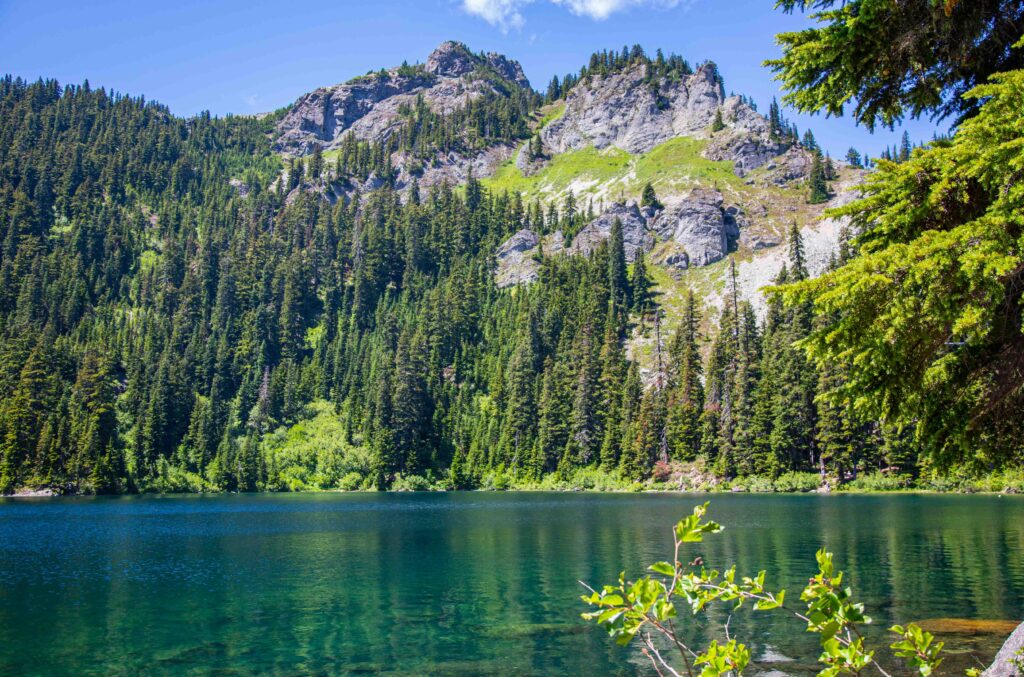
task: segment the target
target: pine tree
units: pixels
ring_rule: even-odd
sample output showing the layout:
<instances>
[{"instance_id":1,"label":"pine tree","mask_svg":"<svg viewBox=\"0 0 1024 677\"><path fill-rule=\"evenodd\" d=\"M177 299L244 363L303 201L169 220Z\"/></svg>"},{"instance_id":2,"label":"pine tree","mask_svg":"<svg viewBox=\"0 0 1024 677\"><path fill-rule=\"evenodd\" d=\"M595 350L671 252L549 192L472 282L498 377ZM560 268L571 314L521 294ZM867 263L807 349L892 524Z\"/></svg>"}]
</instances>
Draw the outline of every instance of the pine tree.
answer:
<instances>
[{"instance_id":1,"label":"pine tree","mask_svg":"<svg viewBox=\"0 0 1024 677\"><path fill-rule=\"evenodd\" d=\"M572 373L568 363L563 359L556 362L550 358L546 361L538 410L538 433L534 477L539 478L541 474L554 471L559 465L569 439L572 396Z\"/></svg>"},{"instance_id":2,"label":"pine tree","mask_svg":"<svg viewBox=\"0 0 1024 677\"><path fill-rule=\"evenodd\" d=\"M323 169L323 155L321 146L319 144L315 144L309 166L308 173L311 179L315 181L320 180Z\"/></svg>"},{"instance_id":3,"label":"pine tree","mask_svg":"<svg viewBox=\"0 0 1024 677\"><path fill-rule=\"evenodd\" d=\"M724 129L725 125L720 108L716 110L716 112L711 127L711 132L716 133Z\"/></svg>"},{"instance_id":4,"label":"pine tree","mask_svg":"<svg viewBox=\"0 0 1024 677\"><path fill-rule=\"evenodd\" d=\"M807 201L811 204L818 204L828 201L830 196L827 181L826 168L821 153L815 152L812 159L812 163L808 179L809 192Z\"/></svg>"},{"instance_id":5,"label":"pine tree","mask_svg":"<svg viewBox=\"0 0 1024 677\"><path fill-rule=\"evenodd\" d=\"M632 298L632 310L637 313L644 313L649 306L651 298L651 290L653 283L647 269L646 258L642 250L638 250L634 262L629 284Z\"/></svg>"},{"instance_id":6,"label":"pine tree","mask_svg":"<svg viewBox=\"0 0 1024 677\"><path fill-rule=\"evenodd\" d=\"M534 443L536 419L533 414L535 403L534 388L535 366L536 361L533 335L528 325L520 332L505 375L505 387L506 399L503 429L499 452L498 462L504 467L515 469L525 464L526 458Z\"/></svg>"},{"instance_id":7,"label":"pine tree","mask_svg":"<svg viewBox=\"0 0 1024 677\"><path fill-rule=\"evenodd\" d=\"M701 314L692 290L688 290L684 305L683 315L670 350L670 364L668 385L670 389L668 397L668 438L672 456L687 461L695 459L701 448L701 413L704 408L703 366L700 351L700 334Z\"/></svg>"},{"instance_id":8,"label":"pine tree","mask_svg":"<svg viewBox=\"0 0 1024 677\"><path fill-rule=\"evenodd\" d=\"M585 466L597 457L602 441L602 431L599 417L600 405L599 378L600 374L596 358L591 325L585 324L581 330L574 351L574 363L578 365L573 395L571 419L571 435L567 448L568 462Z\"/></svg>"},{"instance_id":9,"label":"pine tree","mask_svg":"<svg viewBox=\"0 0 1024 677\"><path fill-rule=\"evenodd\" d=\"M631 296L629 283L627 279L627 269L624 246L623 231L623 224L619 218L614 218L608 240L608 286L613 305L617 308L628 308Z\"/></svg>"},{"instance_id":10,"label":"pine tree","mask_svg":"<svg viewBox=\"0 0 1024 677\"><path fill-rule=\"evenodd\" d=\"M643 188L640 203L641 207L651 207L655 209L661 209L662 205L658 199L653 187L649 181Z\"/></svg>"},{"instance_id":11,"label":"pine tree","mask_svg":"<svg viewBox=\"0 0 1024 677\"><path fill-rule=\"evenodd\" d=\"M905 162L910 159L913 147L910 139L909 132L904 131L902 136L898 153L895 159L899 162Z\"/></svg>"}]
</instances>

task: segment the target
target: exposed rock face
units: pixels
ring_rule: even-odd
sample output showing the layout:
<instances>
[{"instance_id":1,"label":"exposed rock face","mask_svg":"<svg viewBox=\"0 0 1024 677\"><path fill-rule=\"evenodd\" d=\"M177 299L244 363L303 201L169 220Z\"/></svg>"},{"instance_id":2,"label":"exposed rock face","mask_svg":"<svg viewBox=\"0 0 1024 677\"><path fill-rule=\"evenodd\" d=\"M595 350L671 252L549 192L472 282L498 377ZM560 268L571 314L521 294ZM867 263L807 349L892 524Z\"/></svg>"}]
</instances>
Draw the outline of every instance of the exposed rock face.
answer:
<instances>
[{"instance_id":1,"label":"exposed rock face","mask_svg":"<svg viewBox=\"0 0 1024 677\"><path fill-rule=\"evenodd\" d=\"M446 77L460 77L471 73L481 66L489 67L504 79L515 83L524 88L531 86L519 63L499 54L474 55L463 44L453 41L447 41L441 45L428 57L425 68L428 73Z\"/></svg>"},{"instance_id":2,"label":"exposed rock face","mask_svg":"<svg viewBox=\"0 0 1024 677\"><path fill-rule=\"evenodd\" d=\"M805 178L809 175L813 157L811 153L802 147L792 147L783 154L772 161L767 167L769 180L777 185L784 185L792 181Z\"/></svg>"},{"instance_id":3,"label":"exposed rock face","mask_svg":"<svg viewBox=\"0 0 1024 677\"><path fill-rule=\"evenodd\" d=\"M732 207L730 212L723 208L723 196L716 190L695 189L681 199L667 203L665 209L653 220L652 227L662 239L671 240L682 247L687 255L672 262L679 267L704 266L724 258L730 249L730 243L739 237L738 217L739 211Z\"/></svg>"},{"instance_id":4,"label":"exposed rock face","mask_svg":"<svg viewBox=\"0 0 1024 677\"><path fill-rule=\"evenodd\" d=\"M693 74L675 83L662 79L655 87L646 80L646 66L638 64L621 71L602 76L594 76L590 82L577 85L567 97L565 114L542 129L541 136L545 149L558 153L593 146L599 149L614 146L631 153L643 153L676 136L708 137L717 111L721 110L726 128L712 135L704 154L708 159L733 162L737 174L741 175L764 164L787 149L788 145L771 140L769 121L738 97L726 98L711 63L702 66Z\"/></svg>"},{"instance_id":5,"label":"exposed rock face","mask_svg":"<svg viewBox=\"0 0 1024 677\"><path fill-rule=\"evenodd\" d=\"M571 255L589 255L610 237L612 226L617 218L622 223L624 252L628 262L635 261L639 253L652 250L656 237L674 244L661 263L682 269L692 266L704 266L722 259L734 248L741 235L740 226L746 223L743 211L733 206L724 206L723 196L716 190L696 189L681 198L669 201L663 209L647 207L642 210L634 203L615 203L578 232L564 252ZM545 257L563 252L562 235L558 232L541 240L533 231L524 228L504 242L496 252L496 283L500 288L537 280L538 264L535 257L538 245L543 246Z\"/></svg>"},{"instance_id":6,"label":"exposed rock face","mask_svg":"<svg viewBox=\"0 0 1024 677\"><path fill-rule=\"evenodd\" d=\"M746 231L741 233L739 241L750 249L754 251L781 245L781 238L774 234L756 233L752 233Z\"/></svg>"},{"instance_id":7,"label":"exposed rock face","mask_svg":"<svg viewBox=\"0 0 1024 677\"><path fill-rule=\"evenodd\" d=\"M983 677L1022 677L1024 673L1019 667L1020 663L1015 666L1013 662L1016 658L1019 662L1024 655L1024 624L1020 624L1008 638L998 653L990 667L984 671Z\"/></svg>"},{"instance_id":8,"label":"exposed rock face","mask_svg":"<svg viewBox=\"0 0 1024 677\"><path fill-rule=\"evenodd\" d=\"M495 89L487 80L471 77L478 71L492 71L516 86L529 88L529 83L518 63L496 54L474 55L462 43L446 42L432 53L423 67L408 69L397 68L356 78L346 83L318 89L301 97L278 124L275 149L293 155L307 155L318 145L328 150L337 145L347 131L362 140L384 140L402 124L398 110L403 104L411 106L419 95L435 112L448 113L465 106L467 102Z\"/></svg>"},{"instance_id":9,"label":"exposed rock face","mask_svg":"<svg viewBox=\"0 0 1024 677\"><path fill-rule=\"evenodd\" d=\"M722 110L723 120L727 124L726 128L712 135L704 154L708 159L733 162L736 173L741 176L765 164L778 155L786 151L788 145L771 139L769 121L736 97L731 97L723 103Z\"/></svg>"},{"instance_id":10,"label":"exposed rock face","mask_svg":"<svg viewBox=\"0 0 1024 677\"><path fill-rule=\"evenodd\" d=\"M545 148L559 153L591 146L602 149L612 145L632 153L642 153L676 136L692 135L703 130L713 121L716 111L725 99L720 83L716 80L713 66L704 65L695 73L674 84L662 79L657 90L645 81L646 67L640 63L620 71L594 77L590 83L577 85L567 97L564 115L547 125L540 135Z\"/></svg>"},{"instance_id":11,"label":"exposed rock face","mask_svg":"<svg viewBox=\"0 0 1024 677\"><path fill-rule=\"evenodd\" d=\"M502 244L498 249L496 253L497 264L496 283L499 288L535 281L538 276L538 266L534 260L535 249L540 242L536 233L528 229L521 229Z\"/></svg>"},{"instance_id":12,"label":"exposed rock face","mask_svg":"<svg viewBox=\"0 0 1024 677\"><path fill-rule=\"evenodd\" d=\"M609 238L614 221L619 218L622 225L625 256L628 262L634 261L639 252L650 250L654 242L654 237L648 230L646 220L635 203L628 204L614 203L611 207L578 232L566 252L572 254L588 254L595 250L601 242Z\"/></svg>"},{"instance_id":13,"label":"exposed rock face","mask_svg":"<svg viewBox=\"0 0 1024 677\"><path fill-rule=\"evenodd\" d=\"M649 251L654 243L654 236L647 226L647 221L635 203L628 204L616 203L578 232L568 247L564 246L564 238L561 230L540 239L534 231L527 229L520 230L499 246L495 254L497 266L495 273L496 284L500 288L534 281L538 278L539 264L536 258L538 247L542 247L545 257L563 253L571 255L589 255L605 240L609 238L614 220L619 218L623 227L624 250L627 261L633 262L640 251Z\"/></svg>"},{"instance_id":14,"label":"exposed rock face","mask_svg":"<svg viewBox=\"0 0 1024 677\"><path fill-rule=\"evenodd\" d=\"M497 168L513 154L514 146L503 144L489 147L474 155L466 156L453 152L435 157L429 163L415 163L407 157L396 156L394 163L397 174L395 184L397 189L402 190L411 184L414 177L423 189L446 182L450 185L458 185L467 182L470 170L476 178L492 175ZM414 174L412 165L418 165Z\"/></svg>"}]
</instances>

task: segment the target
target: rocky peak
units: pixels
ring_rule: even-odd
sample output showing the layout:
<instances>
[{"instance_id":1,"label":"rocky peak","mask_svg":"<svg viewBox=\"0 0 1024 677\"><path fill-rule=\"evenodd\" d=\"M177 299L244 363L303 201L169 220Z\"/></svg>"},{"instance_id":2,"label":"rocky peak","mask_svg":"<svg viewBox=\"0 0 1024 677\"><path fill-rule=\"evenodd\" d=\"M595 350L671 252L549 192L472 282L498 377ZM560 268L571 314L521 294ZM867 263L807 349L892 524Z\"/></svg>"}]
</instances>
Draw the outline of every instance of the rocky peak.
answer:
<instances>
[{"instance_id":1,"label":"rocky peak","mask_svg":"<svg viewBox=\"0 0 1024 677\"><path fill-rule=\"evenodd\" d=\"M529 88L530 84L518 62L496 53L489 53L485 55L478 55L471 52L465 44L455 41L446 41L433 51L426 60L425 72L441 77L462 77L471 73L481 67L488 67L495 71L499 76L524 88Z\"/></svg>"},{"instance_id":2,"label":"rocky peak","mask_svg":"<svg viewBox=\"0 0 1024 677\"><path fill-rule=\"evenodd\" d=\"M276 149L294 155L310 154L316 146L329 149L338 144L347 132L362 140L380 141L392 134L400 122L399 110L403 104L411 105L420 95L435 112L448 113L464 106L470 100L495 90L494 84L484 79L469 77L480 68L489 69L500 77L521 87L528 88L529 83L518 63L498 54L476 55L461 43L448 40L433 51L423 66L412 68L397 68L368 74L339 85L321 88L300 97L278 124Z\"/></svg>"},{"instance_id":3,"label":"rocky peak","mask_svg":"<svg viewBox=\"0 0 1024 677\"><path fill-rule=\"evenodd\" d=\"M541 133L545 147L555 152L564 152L592 145L598 149L614 146L632 153L643 153L674 137L700 135L711 124L724 99L720 81L715 75L716 69L713 64L706 64L690 75L675 81L664 79L652 83L647 76L647 68L642 64L635 64L627 68L604 75L597 75L577 85L566 98L566 108L562 117L548 124Z\"/></svg>"},{"instance_id":4,"label":"rocky peak","mask_svg":"<svg viewBox=\"0 0 1024 677\"><path fill-rule=\"evenodd\" d=\"M427 59L425 66L427 72L438 76L457 77L470 73L479 65L480 58L470 52L468 48L462 43L454 41L446 41L434 50Z\"/></svg>"},{"instance_id":5,"label":"rocky peak","mask_svg":"<svg viewBox=\"0 0 1024 677\"><path fill-rule=\"evenodd\" d=\"M706 61L692 73L677 79L662 78L653 82L644 63L636 63L617 71L591 77L577 84L565 99L565 113L542 129L541 136L545 149L552 153L561 153L591 146L600 149L613 146L631 153L644 153L674 137L685 136L708 139L705 158L733 162L737 174L742 176L785 151L789 146L771 138L768 120L739 97L726 97L716 64ZM722 116L726 129L712 133L710 127L718 114Z\"/></svg>"}]
</instances>

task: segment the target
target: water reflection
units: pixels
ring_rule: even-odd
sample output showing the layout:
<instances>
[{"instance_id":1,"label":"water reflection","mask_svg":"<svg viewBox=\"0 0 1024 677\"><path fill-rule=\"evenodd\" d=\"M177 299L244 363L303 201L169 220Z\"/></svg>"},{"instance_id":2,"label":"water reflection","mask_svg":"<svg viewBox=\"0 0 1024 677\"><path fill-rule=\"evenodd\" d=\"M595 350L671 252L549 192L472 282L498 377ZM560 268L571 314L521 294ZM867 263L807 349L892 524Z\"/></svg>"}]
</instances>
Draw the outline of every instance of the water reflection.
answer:
<instances>
[{"instance_id":1,"label":"water reflection","mask_svg":"<svg viewBox=\"0 0 1024 677\"><path fill-rule=\"evenodd\" d=\"M669 526L705 496L537 494L346 495L342 494L0 501L0 673L160 672L319 673L396 672L459 674L636 674L650 671L645 658L619 648L580 621L579 580L602 584L669 555ZM712 496L712 515L728 529L692 551L716 567L738 562L740 571L769 570L772 584L796 592L814 570L814 550L827 545L876 620L875 633L896 621L950 618L1017 619L1024 604L1024 500L1007 497L935 496ZM747 640L763 667L793 674L813 670L818 646L794 621L742 612L731 620L733 633ZM999 640L991 631L948 637L963 651L946 665L950 672L995 651ZM690 638L699 644L726 618L718 612L691 624Z\"/></svg>"}]
</instances>

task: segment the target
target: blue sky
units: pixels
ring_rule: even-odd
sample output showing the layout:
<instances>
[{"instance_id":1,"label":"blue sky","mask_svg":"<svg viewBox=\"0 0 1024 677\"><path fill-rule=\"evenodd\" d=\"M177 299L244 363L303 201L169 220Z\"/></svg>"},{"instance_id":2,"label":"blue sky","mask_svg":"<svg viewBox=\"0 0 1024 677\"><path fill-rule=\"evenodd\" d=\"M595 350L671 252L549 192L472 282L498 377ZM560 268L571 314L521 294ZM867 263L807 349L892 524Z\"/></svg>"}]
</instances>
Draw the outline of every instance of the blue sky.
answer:
<instances>
[{"instance_id":1,"label":"blue sky","mask_svg":"<svg viewBox=\"0 0 1024 677\"><path fill-rule=\"evenodd\" d=\"M520 61L535 88L543 89L553 75L579 70L594 50L638 43L651 53L658 48L681 54L693 63L708 59L718 62L727 90L752 96L763 112L779 89L761 62L779 54L773 35L810 24L806 15L787 15L773 9L774 0L394 0L272 3L264 0L179 0L156 3L121 0L51 0L0 0L0 70L26 78L55 77L62 82L83 81L164 102L178 115L189 115L207 109L216 114L261 112L285 106L307 91L386 66L423 61L435 46L446 39L461 40L477 51L498 51ZM903 131L869 133L846 118L811 117L787 112L803 131L809 126L830 153L841 156L851 144L874 155L897 140ZM928 120L909 122L906 127L915 140L930 139L935 128Z\"/></svg>"}]
</instances>

